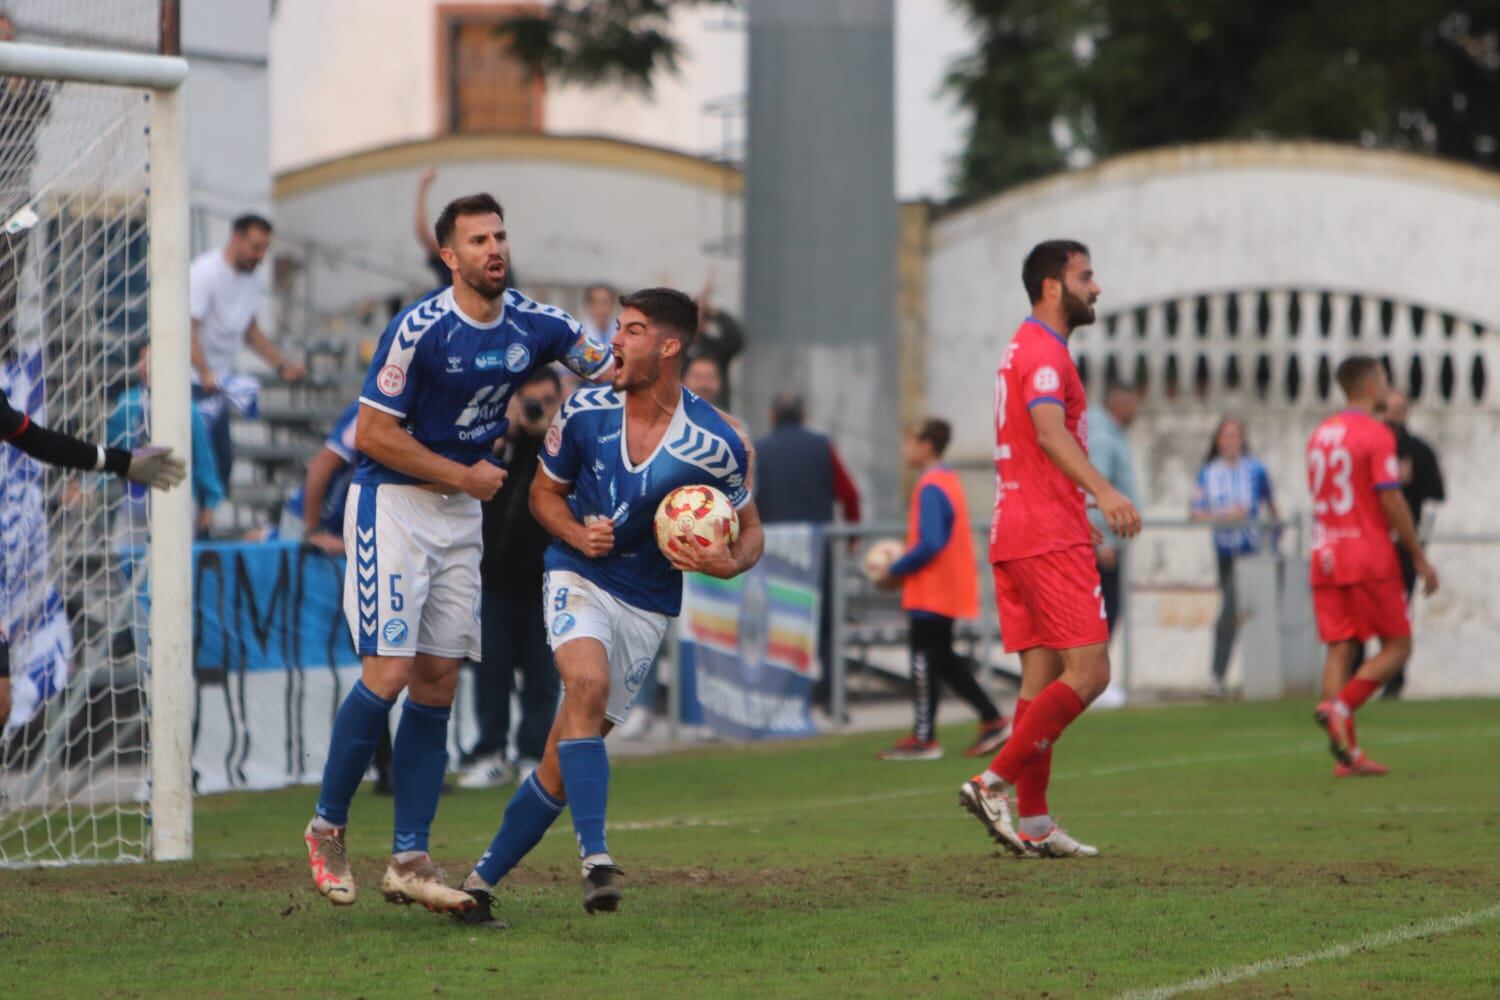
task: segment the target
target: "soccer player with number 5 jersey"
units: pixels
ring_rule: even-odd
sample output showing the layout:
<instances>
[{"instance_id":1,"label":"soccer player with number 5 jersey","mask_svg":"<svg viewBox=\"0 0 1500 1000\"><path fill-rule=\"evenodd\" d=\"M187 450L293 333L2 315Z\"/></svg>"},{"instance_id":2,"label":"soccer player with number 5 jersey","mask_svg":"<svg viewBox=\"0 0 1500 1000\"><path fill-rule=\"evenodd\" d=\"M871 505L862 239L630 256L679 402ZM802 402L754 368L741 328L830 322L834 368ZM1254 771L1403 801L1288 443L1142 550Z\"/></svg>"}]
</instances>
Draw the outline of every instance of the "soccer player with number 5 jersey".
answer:
<instances>
[{"instance_id":1,"label":"soccer player with number 5 jersey","mask_svg":"<svg viewBox=\"0 0 1500 1000\"><path fill-rule=\"evenodd\" d=\"M1141 519L1133 504L1110 484L1088 460L1085 390L1066 343L1075 329L1092 323L1098 293L1088 248L1079 242L1056 240L1037 245L1026 258L1022 278L1033 308L1008 346L998 373L996 404L996 500L989 550L1005 650L1021 654L1022 684L1011 737L986 770L960 786L960 804L983 824L992 838L1017 855L1040 857L1092 857L1099 851L1070 837L1052 822L1046 800L1053 746L1065 728L1105 689L1109 681L1108 628L1093 545L1097 541L1086 516L1087 496L1092 496L1113 532L1127 539L1138 533ZM1018 795L1019 824L1011 817L1011 791Z\"/></svg>"},{"instance_id":2,"label":"soccer player with number 5 jersey","mask_svg":"<svg viewBox=\"0 0 1500 1000\"><path fill-rule=\"evenodd\" d=\"M1336 762L1335 776L1380 776L1388 769L1366 757L1359 748L1352 714L1406 662L1411 653L1411 627L1399 561L1391 537L1392 531L1410 555L1426 595L1437 591L1438 576L1426 559L1402 490L1394 434L1377 416L1389 391L1384 367L1371 356L1354 356L1341 363L1335 374L1349 407L1321 422L1309 439L1306 452L1309 487L1313 498L1314 518L1310 578L1320 639L1327 644L1322 693L1314 718L1327 732ZM1373 636L1381 637L1381 651L1349 676L1358 649Z\"/></svg>"}]
</instances>

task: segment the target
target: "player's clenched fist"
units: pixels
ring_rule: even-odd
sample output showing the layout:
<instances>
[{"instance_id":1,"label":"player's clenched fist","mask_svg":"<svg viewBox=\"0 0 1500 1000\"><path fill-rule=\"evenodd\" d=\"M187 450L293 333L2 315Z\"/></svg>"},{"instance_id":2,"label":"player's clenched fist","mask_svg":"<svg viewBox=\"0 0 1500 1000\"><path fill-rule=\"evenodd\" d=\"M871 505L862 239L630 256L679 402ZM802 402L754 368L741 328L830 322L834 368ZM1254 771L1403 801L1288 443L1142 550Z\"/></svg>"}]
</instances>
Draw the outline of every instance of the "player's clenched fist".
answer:
<instances>
[{"instance_id":1,"label":"player's clenched fist","mask_svg":"<svg viewBox=\"0 0 1500 1000\"><path fill-rule=\"evenodd\" d=\"M584 527L582 542L578 547L581 552L590 558L598 558L609 553L614 548L614 524L612 519L603 517L593 517L588 520Z\"/></svg>"},{"instance_id":2,"label":"player's clenched fist","mask_svg":"<svg viewBox=\"0 0 1500 1000\"><path fill-rule=\"evenodd\" d=\"M506 470L485 459L470 465L462 483L463 492L481 501L489 501L503 485L507 474Z\"/></svg>"},{"instance_id":3,"label":"player's clenched fist","mask_svg":"<svg viewBox=\"0 0 1500 1000\"><path fill-rule=\"evenodd\" d=\"M1096 498L1097 505L1113 533L1123 538L1131 538L1139 533L1141 526L1140 515L1132 502L1118 491L1111 488L1100 493Z\"/></svg>"}]
</instances>

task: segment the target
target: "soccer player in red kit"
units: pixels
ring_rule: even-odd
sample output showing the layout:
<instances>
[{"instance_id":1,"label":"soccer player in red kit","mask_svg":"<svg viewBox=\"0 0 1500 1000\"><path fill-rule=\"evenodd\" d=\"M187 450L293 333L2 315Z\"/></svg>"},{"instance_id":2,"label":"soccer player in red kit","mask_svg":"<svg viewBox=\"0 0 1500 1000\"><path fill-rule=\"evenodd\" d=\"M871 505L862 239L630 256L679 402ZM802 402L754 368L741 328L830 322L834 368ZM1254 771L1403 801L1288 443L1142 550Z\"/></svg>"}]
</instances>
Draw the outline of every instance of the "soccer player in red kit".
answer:
<instances>
[{"instance_id":1,"label":"soccer player in red kit","mask_svg":"<svg viewBox=\"0 0 1500 1000\"><path fill-rule=\"evenodd\" d=\"M1015 854L1048 857L1093 857L1098 849L1075 841L1052 822L1046 800L1053 745L1062 732L1106 687L1109 681L1108 630L1093 546L1096 540L1084 511L1091 495L1112 530L1125 539L1139 533L1141 518L1131 502L1109 484L1087 459L1086 393L1066 343L1073 331L1094 321L1093 305L1099 294L1088 250L1082 243L1058 240L1038 244L1025 259L1022 278L1033 307L1006 350L997 378L995 460L998 486L989 549L1005 650L1020 653L1023 680L1011 737L985 771L961 785L959 803L984 825L992 838ZM1018 796L1019 824L1012 820L1009 800L1013 790Z\"/></svg>"},{"instance_id":2,"label":"soccer player in red kit","mask_svg":"<svg viewBox=\"0 0 1500 1000\"><path fill-rule=\"evenodd\" d=\"M1426 559L1402 490L1394 434L1377 416L1389 391L1382 363L1369 356L1353 356L1340 364L1335 376L1348 401L1348 408L1322 421L1309 439L1306 452L1309 484L1314 510L1310 580L1320 639L1327 644L1322 695L1314 717L1329 736L1337 776L1379 776L1388 769L1364 756L1357 743L1353 713L1406 663L1411 653L1411 627L1397 552L1391 540L1391 532L1408 551L1427 595L1438 589L1437 575ZM1381 637L1381 650L1349 677L1357 651L1373 636Z\"/></svg>"}]
</instances>

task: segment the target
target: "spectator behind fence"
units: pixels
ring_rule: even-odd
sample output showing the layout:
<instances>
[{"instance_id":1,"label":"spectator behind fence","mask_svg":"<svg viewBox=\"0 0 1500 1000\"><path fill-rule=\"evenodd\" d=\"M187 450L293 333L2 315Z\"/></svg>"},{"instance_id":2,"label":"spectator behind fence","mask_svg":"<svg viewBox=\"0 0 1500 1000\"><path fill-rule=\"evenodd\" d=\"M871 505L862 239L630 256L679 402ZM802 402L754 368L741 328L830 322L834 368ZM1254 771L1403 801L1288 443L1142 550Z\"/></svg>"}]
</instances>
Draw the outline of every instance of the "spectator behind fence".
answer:
<instances>
[{"instance_id":1,"label":"spectator behind fence","mask_svg":"<svg viewBox=\"0 0 1500 1000\"><path fill-rule=\"evenodd\" d=\"M109 446L130 450L143 446L150 439L149 344L140 347L136 370L137 382L118 396L107 422L106 431ZM191 412L191 488L195 510L195 533L200 536L206 534L212 510L224 499L222 483L217 469L207 426L201 414L195 408ZM127 483L125 487L126 498L123 507L114 514L113 545L117 551L137 549L146 545L148 490L143 484Z\"/></svg>"},{"instance_id":2,"label":"spectator behind fence","mask_svg":"<svg viewBox=\"0 0 1500 1000\"><path fill-rule=\"evenodd\" d=\"M260 330L256 317L263 289L255 273L270 248L272 224L260 215L246 214L234 220L230 238L222 249L205 252L193 261L189 273L193 398L207 424L224 493L229 493L233 461L228 412L230 407L249 417L258 413L259 383L238 373L239 353L247 345L271 366L280 378L293 384L307 374L302 364L289 360L272 340Z\"/></svg>"},{"instance_id":3,"label":"spectator behind fence","mask_svg":"<svg viewBox=\"0 0 1500 1000\"><path fill-rule=\"evenodd\" d=\"M509 406L510 428L495 452L510 472L500 490L483 505L483 553L481 565L481 660L475 667L474 690L478 737L459 785L465 788L489 788L525 778L542 758L558 704L561 683L549 648L542 603L543 555L552 538L531 513L528 500L545 436L561 401L561 382L554 369L538 369L517 391ZM514 768L508 758L512 691L517 671L521 673L520 718L517 733L517 761Z\"/></svg>"},{"instance_id":4,"label":"spectator behind fence","mask_svg":"<svg viewBox=\"0 0 1500 1000\"><path fill-rule=\"evenodd\" d=\"M612 344L616 331L617 293L613 287L603 282L597 282L587 286L584 292L584 308L581 323L585 334L603 344Z\"/></svg>"},{"instance_id":5,"label":"spectator behind fence","mask_svg":"<svg viewBox=\"0 0 1500 1000\"><path fill-rule=\"evenodd\" d=\"M1243 425L1238 419L1226 417L1217 425L1206 460L1199 471L1191 507L1191 518L1196 521L1227 523L1259 520L1263 509L1274 521L1279 519L1265 465L1251 455ZM1257 524L1242 524L1213 530L1222 602L1215 630L1212 675L1215 693L1224 694L1225 677L1239 626L1234 573L1235 559L1262 550L1262 531Z\"/></svg>"},{"instance_id":6,"label":"spectator behind fence","mask_svg":"<svg viewBox=\"0 0 1500 1000\"><path fill-rule=\"evenodd\" d=\"M905 553L890 566L879 586L902 588L902 607L909 617L909 644L914 717L913 732L879 755L882 760L936 760L943 754L935 732L940 684L946 684L975 710L980 719L977 739L964 753L971 757L992 755L1004 741L1007 727L1001 714L975 678L967 662L960 659L953 647L954 620L977 618L979 609L979 586L971 519L959 476L941 461L951 437L951 425L940 418L928 418L903 440L903 460L907 467L921 472L911 500Z\"/></svg>"},{"instance_id":7,"label":"spectator behind fence","mask_svg":"<svg viewBox=\"0 0 1500 1000\"><path fill-rule=\"evenodd\" d=\"M1396 447L1403 493L1412 512L1412 517L1420 538L1425 543L1431 530L1431 520L1423 521L1424 506L1445 501L1444 483L1436 452L1426 441L1410 432L1407 426L1409 399L1399 391L1392 390L1385 399L1386 420L1396 437ZM1397 551L1408 604L1412 598L1417 575L1411 556L1404 546L1398 545ZM1404 686L1406 666L1404 663L1384 688L1383 697L1398 698Z\"/></svg>"},{"instance_id":8,"label":"spectator behind fence","mask_svg":"<svg viewBox=\"0 0 1500 1000\"><path fill-rule=\"evenodd\" d=\"M835 502L841 507L845 523L858 523L861 515L860 494L828 437L804 428L804 406L801 396L785 391L776 396L771 409L772 432L755 442L757 503L764 523L809 523L824 525L833 523Z\"/></svg>"},{"instance_id":9,"label":"spectator behind fence","mask_svg":"<svg viewBox=\"0 0 1500 1000\"><path fill-rule=\"evenodd\" d=\"M723 387L723 382L718 364L706 356L701 356L688 361L683 373L683 384L687 389L707 402L716 406L720 405Z\"/></svg>"},{"instance_id":10,"label":"spectator behind fence","mask_svg":"<svg viewBox=\"0 0 1500 1000\"><path fill-rule=\"evenodd\" d=\"M423 254L424 265L430 272L437 287L445 287L452 282L452 272L442 258L434 227L430 222L426 209L426 200L436 176L435 168L427 167L420 176L416 189L413 220L413 234Z\"/></svg>"},{"instance_id":11,"label":"spectator behind fence","mask_svg":"<svg viewBox=\"0 0 1500 1000\"><path fill-rule=\"evenodd\" d=\"M717 366L720 379L720 392L715 404L721 410L732 410L732 396L728 365L742 352L745 341L743 328L736 318L724 311L713 306L711 300L715 274L711 269L698 299L699 327L687 351L688 363L700 358L707 358Z\"/></svg>"},{"instance_id":12,"label":"spectator behind fence","mask_svg":"<svg viewBox=\"0 0 1500 1000\"><path fill-rule=\"evenodd\" d=\"M1129 384L1111 380L1106 389L1103 407L1092 406L1088 413L1088 448L1090 460L1112 486L1139 508L1140 500L1129 443L1126 433L1138 413L1140 400L1139 392ZM1103 515L1096 507L1090 506L1087 511L1090 521L1103 536L1103 540L1096 548L1103 597L1111 635L1123 604L1124 595L1121 590L1121 565L1124 555L1119 538L1111 532Z\"/></svg>"},{"instance_id":13,"label":"spectator behind fence","mask_svg":"<svg viewBox=\"0 0 1500 1000\"><path fill-rule=\"evenodd\" d=\"M301 540L334 556L345 555L343 528L345 503L353 478L356 453L355 431L360 403L356 400L343 410L334 423L322 447L308 464L303 485L289 497L284 506L280 537L286 540Z\"/></svg>"},{"instance_id":14,"label":"spectator behind fence","mask_svg":"<svg viewBox=\"0 0 1500 1000\"><path fill-rule=\"evenodd\" d=\"M805 429L802 397L786 391L775 397L771 411L772 432L755 442L755 495L763 523L809 523L822 526L833 524L835 501L840 505L845 523L857 524L861 516L860 494L828 437ZM823 667L813 697L826 708L830 704L831 672L829 665L832 629L831 575L826 560L819 586L822 594L819 628L819 660Z\"/></svg>"}]
</instances>

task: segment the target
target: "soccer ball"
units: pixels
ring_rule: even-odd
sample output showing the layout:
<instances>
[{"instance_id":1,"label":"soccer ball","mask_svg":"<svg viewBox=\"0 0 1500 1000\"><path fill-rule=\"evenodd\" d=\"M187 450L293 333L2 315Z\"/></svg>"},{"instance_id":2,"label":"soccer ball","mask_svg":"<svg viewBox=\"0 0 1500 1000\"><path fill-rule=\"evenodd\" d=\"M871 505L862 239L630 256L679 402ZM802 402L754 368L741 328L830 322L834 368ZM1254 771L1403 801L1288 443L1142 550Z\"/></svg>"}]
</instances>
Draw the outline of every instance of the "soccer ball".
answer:
<instances>
[{"instance_id":1,"label":"soccer ball","mask_svg":"<svg viewBox=\"0 0 1500 1000\"><path fill-rule=\"evenodd\" d=\"M682 543L693 542L705 547L716 540L716 522L724 520L728 521L728 540L732 543L738 539L739 523L737 514L725 495L714 487L704 485L679 487L663 499L656 512L654 521L655 533L659 546L665 554L671 541Z\"/></svg>"},{"instance_id":2,"label":"soccer ball","mask_svg":"<svg viewBox=\"0 0 1500 1000\"><path fill-rule=\"evenodd\" d=\"M883 578L891 565L904 554L905 548L901 543L892 539L883 539L875 542L867 548L862 563L862 570L867 580L873 583Z\"/></svg>"}]
</instances>

